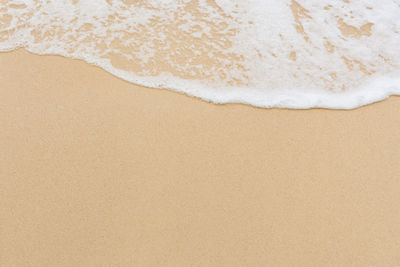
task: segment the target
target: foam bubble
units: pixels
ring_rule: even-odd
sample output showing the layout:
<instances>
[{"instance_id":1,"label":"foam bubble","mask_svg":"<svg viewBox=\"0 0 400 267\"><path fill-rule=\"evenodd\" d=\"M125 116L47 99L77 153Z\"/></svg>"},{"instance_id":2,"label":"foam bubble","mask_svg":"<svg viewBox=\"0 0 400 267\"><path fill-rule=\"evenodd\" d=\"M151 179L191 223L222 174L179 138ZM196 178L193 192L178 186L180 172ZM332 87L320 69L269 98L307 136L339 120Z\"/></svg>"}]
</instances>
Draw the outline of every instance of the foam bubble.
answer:
<instances>
[{"instance_id":1,"label":"foam bubble","mask_svg":"<svg viewBox=\"0 0 400 267\"><path fill-rule=\"evenodd\" d=\"M345 0L330 1L308 0L251 0L247 1L231 0L158 0L148 1L126 0L119 1L105 0L0 0L0 51L9 51L21 46L36 54L54 54L81 59L101 67L119 77L131 82L151 87L171 89L217 103L238 102L263 107L307 108L314 107L339 108L352 108L383 99L391 94L400 94L400 4L398 0L365 1Z\"/></svg>"}]
</instances>

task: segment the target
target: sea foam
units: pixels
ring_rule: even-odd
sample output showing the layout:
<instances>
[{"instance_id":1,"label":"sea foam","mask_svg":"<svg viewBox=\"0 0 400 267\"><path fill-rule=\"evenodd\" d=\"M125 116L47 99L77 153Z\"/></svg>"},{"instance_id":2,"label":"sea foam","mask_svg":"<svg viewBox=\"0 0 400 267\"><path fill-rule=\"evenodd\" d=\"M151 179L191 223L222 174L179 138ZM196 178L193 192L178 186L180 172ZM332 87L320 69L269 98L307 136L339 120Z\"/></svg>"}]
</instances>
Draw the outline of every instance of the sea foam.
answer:
<instances>
[{"instance_id":1,"label":"sea foam","mask_svg":"<svg viewBox=\"0 0 400 267\"><path fill-rule=\"evenodd\" d=\"M84 60L128 81L149 87L170 89L217 103L239 102L261 107L308 108L315 107L348 109L381 100L391 95L400 94L400 0L336 0L332 1L308 0L145 0L0 0L0 51L8 51L21 47L37 54L55 54Z\"/></svg>"}]
</instances>

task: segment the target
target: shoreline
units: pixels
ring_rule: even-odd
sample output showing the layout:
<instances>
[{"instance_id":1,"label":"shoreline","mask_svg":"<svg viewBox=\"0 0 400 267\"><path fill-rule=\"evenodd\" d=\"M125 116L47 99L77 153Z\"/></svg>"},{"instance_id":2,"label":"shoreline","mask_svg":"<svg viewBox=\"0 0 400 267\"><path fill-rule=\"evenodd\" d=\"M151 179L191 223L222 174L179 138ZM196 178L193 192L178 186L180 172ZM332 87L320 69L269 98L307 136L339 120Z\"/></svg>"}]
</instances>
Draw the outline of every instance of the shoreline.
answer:
<instances>
[{"instance_id":1,"label":"shoreline","mask_svg":"<svg viewBox=\"0 0 400 267\"><path fill-rule=\"evenodd\" d=\"M98 68L119 79L134 85L141 87L158 90L165 90L201 100L208 103L220 105L228 104L234 104L245 105L257 108L267 109L307 110L312 109L351 110L355 109L383 101L391 97L400 97L400 91L396 89L385 89L385 91L379 91L372 89L375 86L382 86L382 84L375 82L371 80L372 85L367 87L371 89L358 89L345 93L334 93L331 95L303 93L305 94L296 94L295 99L287 96L294 92L286 90L284 94L276 96L266 94L262 98L266 98L271 97L276 98L273 102L266 105L263 102L255 103L250 95L244 97L238 88L232 88L237 93L227 97L222 95L217 98L209 97L211 93L206 90L203 92L191 92L191 89L182 89L162 87L152 87L131 81L128 74L124 74L118 75L114 73L113 67L102 67L97 64L88 62L80 58L73 58L57 54L38 54L31 52L26 49L21 47L10 51L0 51L0 53L9 53L15 51L22 50L32 55L39 56L50 56L61 57L70 60L76 60L81 61L91 66ZM393 72L391 77L379 78L385 80L385 87L389 86L386 84L398 84L398 79L393 78ZM354 102L354 99L358 99L359 104L355 105L350 103ZM305 101L311 103L304 105ZM357 92L362 90L362 95ZM198 87L202 87L201 82ZM284 96L282 101L282 95Z\"/></svg>"}]
</instances>

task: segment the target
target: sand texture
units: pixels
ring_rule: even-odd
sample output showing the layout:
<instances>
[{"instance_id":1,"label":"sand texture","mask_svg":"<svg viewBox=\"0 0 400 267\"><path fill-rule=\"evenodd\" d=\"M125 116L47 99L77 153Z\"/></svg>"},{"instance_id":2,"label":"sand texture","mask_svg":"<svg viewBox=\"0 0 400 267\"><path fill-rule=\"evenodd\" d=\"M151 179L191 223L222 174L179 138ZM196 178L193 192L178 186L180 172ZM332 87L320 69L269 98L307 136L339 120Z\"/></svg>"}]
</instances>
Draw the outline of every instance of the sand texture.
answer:
<instances>
[{"instance_id":1,"label":"sand texture","mask_svg":"<svg viewBox=\"0 0 400 267\"><path fill-rule=\"evenodd\" d=\"M0 54L0 266L293 266L398 266L400 262L400 98L393 97L385 101L350 111L260 109L238 104L217 105L168 91L135 86L81 61L54 56L38 56L19 50Z\"/></svg>"}]
</instances>

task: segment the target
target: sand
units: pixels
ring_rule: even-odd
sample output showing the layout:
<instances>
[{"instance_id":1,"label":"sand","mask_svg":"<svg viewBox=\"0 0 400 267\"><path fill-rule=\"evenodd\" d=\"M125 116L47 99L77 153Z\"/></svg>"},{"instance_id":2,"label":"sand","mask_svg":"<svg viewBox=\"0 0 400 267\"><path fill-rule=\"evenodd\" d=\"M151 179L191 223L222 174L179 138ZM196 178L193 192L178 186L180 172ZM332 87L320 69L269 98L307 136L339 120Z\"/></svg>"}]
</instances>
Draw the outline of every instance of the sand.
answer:
<instances>
[{"instance_id":1,"label":"sand","mask_svg":"<svg viewBox=\"0 0 400 267\"><path fill-rule=\"evenodd\" d=\"M352 111L260 109L238 104L217 105L169 91L145 88L128 83L84 62L55 56L38 56L20 50L0 55L0 266L394 266L400 264L400 98L396 97Z\"/></svg>"}]
</instances>

